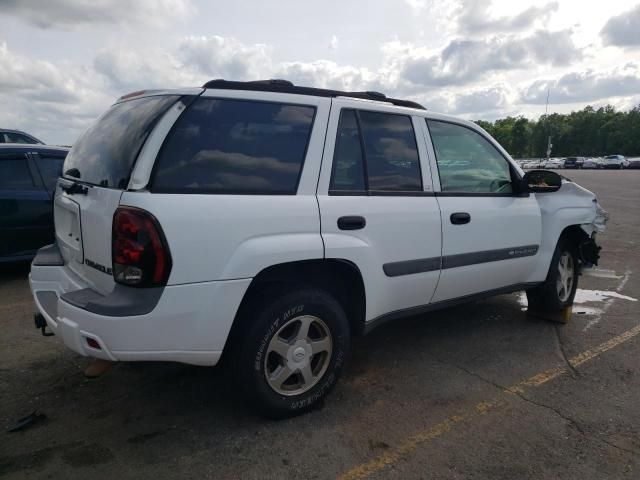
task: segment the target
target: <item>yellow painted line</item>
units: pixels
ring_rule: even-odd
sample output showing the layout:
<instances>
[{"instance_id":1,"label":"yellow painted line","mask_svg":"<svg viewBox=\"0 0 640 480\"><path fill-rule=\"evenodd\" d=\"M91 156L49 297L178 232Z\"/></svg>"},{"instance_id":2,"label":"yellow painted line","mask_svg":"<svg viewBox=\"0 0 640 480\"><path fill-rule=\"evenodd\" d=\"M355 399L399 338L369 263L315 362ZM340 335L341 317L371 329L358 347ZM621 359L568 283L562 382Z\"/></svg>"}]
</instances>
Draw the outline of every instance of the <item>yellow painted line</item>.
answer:
<instances>
[{"instance_id":1,"label":"yellow painted line","mask_svg":"<svg viewBox=\"0 0 640 480\"><path fill-rule=\"evenodd\" d=\"M497 398L492 400L480 402L467 412L459 415L454 415L431 427L413 434L398 446L384 453L370 461L353 467L339 476L338 480L353 480L366 478L405 457L413 452L421 445L441 436L450 431L458 424L469 421L507 404L504 398ZM581 365L590 360L640 334L640 325L639 325L593 348L579 354L569 359L569 364L574 367ZM568 372L568 368L559 367L546 370L509 387L505 388L505 394L516 394L523 393L527 387L538 387Z\"/></svg>"},{"instance_id":2,"label":"yellow painted line","mask_svg":"<svg viewBox=\"0 0 640 480\"><path fill-rule=\"evenodd\" d=\"M593 348L571 358L569 361L572 366L576 367L588 361L613 348L621 344L639 334L640 334L640 325L639 325Z\"/></svg>"}]
</instances>

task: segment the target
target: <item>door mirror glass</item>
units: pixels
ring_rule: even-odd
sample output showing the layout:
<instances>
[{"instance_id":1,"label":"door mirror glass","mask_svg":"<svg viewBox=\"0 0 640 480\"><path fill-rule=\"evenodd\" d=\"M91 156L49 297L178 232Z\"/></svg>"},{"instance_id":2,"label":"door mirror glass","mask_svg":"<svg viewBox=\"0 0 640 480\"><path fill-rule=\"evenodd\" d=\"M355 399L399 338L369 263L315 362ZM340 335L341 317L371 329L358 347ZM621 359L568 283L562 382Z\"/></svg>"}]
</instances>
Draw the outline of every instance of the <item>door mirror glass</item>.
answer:
<instances>
[{"instance_id":1,"label":"door mirror glass","mask_svg":"<svg viewBox=\"0 0 640 480\"><path fill-rule=\"evenodd\" d=\"M532 170L525 174L523 181L524 184L530 192L554 192L560 189L562 182L562 176L555 172L546 170Z\"/></svg>"}]
</instances>

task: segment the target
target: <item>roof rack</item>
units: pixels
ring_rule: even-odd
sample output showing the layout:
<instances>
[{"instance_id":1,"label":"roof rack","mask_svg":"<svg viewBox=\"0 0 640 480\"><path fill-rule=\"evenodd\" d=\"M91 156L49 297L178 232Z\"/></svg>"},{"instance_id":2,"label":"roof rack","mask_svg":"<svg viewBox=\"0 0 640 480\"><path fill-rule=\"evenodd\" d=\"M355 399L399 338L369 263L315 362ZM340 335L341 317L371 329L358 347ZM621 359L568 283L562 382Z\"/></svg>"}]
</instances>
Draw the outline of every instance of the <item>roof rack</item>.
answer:
<instances>
[{"instance_id":1,"label":"roof rack","mask_svg":"<svg viewBox=\"0 0 640 480\"><path fill-rule=\"evenodd\" d=\"M215 79L205 83L202 88L237 90L260 91L295 94L324 97L346 97L378 101L390 103L397 106L426 110L426 108L418 103L413 101L391 98L382 93L373 91L352 92L317 88L296 86L291 81L280 79L275 79L251 81L230 81L222 79Z\"/></svg>"}]
</instances>

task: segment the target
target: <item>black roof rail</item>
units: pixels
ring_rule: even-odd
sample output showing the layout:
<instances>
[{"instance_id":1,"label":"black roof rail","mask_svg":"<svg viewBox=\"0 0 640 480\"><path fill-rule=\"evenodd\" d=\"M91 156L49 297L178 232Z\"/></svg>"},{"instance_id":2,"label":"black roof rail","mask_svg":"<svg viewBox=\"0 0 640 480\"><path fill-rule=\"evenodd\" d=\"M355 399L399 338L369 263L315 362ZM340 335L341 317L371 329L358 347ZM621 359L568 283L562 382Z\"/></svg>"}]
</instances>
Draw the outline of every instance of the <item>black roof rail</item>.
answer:
<instances>
[{"instance_id":1,"label":"black roof rail","mask_svg":"<svg viewBox=\"0 0 640 480\"><path fill-rule=\"evenodd\" d=\"M346 97L385 102L398 106L426 110L426 108L419 103L408 100L397 99L388 97L383 93L372 91L352 92L308 87L296 86L290 81L281 79L274 79L250 81L230 81L222 79L215 79L205 83L202 88L255 91L260 91L326 97Z\"/></svg>"}]
</instances>

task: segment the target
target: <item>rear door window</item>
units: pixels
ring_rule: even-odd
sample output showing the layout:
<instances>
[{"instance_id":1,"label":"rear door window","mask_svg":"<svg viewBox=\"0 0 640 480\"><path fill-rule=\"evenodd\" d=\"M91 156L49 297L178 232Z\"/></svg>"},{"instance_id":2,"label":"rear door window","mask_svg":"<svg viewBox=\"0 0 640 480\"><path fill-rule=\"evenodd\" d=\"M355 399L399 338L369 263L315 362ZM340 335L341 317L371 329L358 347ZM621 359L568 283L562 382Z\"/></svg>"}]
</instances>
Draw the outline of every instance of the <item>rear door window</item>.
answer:
<instances>
[{"instance_id":1,"label":"rear door window","mask_svg":"<svg viewBox=\"0 0 640 480\"><path fill-rule=\"evenodd\" d=\"M390 191L422 191L422 183L417 146L410 116L377 112L359 111L367 165L369 190Z\"/></svg>"},{"instance_id":2,"label":"rear door window","mask_svg":"<svg viewBox=\"0 0 640 480\"><path fill-rule=\"evenodd\" d=\"M423 190L419 156L411 117L405 115L346 109L342 111L338 129L330 188L331 194L345 194L349 190L351 194L359 192L373 194L377 192L411 192Z\"/></svg>"},{"instance_id":3,"label":"rear door window","mask_svg":"<svg viewBox=\"0 0 640 480\"><path fill-rule=\"evenodd\" d=\"M81 135L66 158L63 168L65 177L104 187L123 189L127 186L134 163L147 137L162 114L178 100L179 96L150 96L127 101L114 105Z\"/></svg>"},{"instance_id":4,"label":"rear door window","mask_svg":"<svg viewBox=\"0 0 640 480\"><path fill-rule=\"evenodd\" d=\"M0 189L35 189L33 180L28 165L26 155L0 155Z\"/></svg>"},{"instance_id":5,"label":"rear door window","mask_svg":"<svg viewBox=\"0 0 640 480\"><path fill-rule=\"evenodd\" d=\"M179 118L164 144L156 162L152 188L153 192L178 193L245 194L295 194L311 134L315 107L256 101L207 98L200 97Z\"/></svg>"},{"instance_id":6,"label":"rear door window","mask_svg":"<svg viewBox=\"0 0 640 480\"><path fill-rule=\"evenodd\" d=\"M335 191L340 191L363 192L366 190L361 141L355 110L344 110L341 115L337 133L336 144L333 163L333 172L330 185L330 190Z\"/></svg>"},{"instance_id":7,"label":"rear door window","mask_svg":"<svg viewBox=\"0 0 640 480\"><path fill-rule=\"evenodd\" d=\"M51 156L44 153L36 156L36 162L41 175L47 190L51 191L55 190L58 178L61 176L62 171L62 167L64 160L64 156Z\"/></svg>"}]
</instances>

